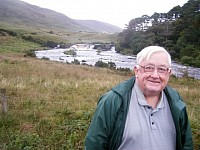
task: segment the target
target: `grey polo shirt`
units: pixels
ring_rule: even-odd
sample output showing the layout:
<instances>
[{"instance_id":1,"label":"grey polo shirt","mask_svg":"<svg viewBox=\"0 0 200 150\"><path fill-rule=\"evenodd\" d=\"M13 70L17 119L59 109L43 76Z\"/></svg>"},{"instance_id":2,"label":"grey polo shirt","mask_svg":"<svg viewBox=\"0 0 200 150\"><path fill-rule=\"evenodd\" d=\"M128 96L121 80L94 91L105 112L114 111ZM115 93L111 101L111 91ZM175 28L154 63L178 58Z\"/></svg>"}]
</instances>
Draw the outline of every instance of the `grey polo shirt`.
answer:
<instances>
[{"instance_id":1,"label":"grey polo shirt","mask_svg":"<svg viewBox=\"0 0 200 150\"><path fill-rule=\"evenodd\" d=\"M128 112L124 131L123 135L122 142L118 150L171 150L175 150L176 148L176 133L175 126L173 120L168 102L164 92L162 92L161 98L156 108L154 109L150 106L148 104L143 94L140 89L136 83L133 88Z\"/></svg>"}]
</instances>

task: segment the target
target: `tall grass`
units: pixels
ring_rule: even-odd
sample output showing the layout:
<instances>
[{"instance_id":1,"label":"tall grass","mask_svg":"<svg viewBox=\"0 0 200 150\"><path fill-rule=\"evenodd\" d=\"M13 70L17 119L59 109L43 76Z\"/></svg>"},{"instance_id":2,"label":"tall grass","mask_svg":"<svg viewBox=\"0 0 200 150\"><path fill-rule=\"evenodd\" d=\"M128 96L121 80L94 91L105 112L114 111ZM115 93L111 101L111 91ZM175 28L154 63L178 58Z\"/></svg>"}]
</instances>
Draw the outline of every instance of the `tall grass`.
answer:
<instances>
[{"instance_id":1,"label":"tall grass","mask_svg":"<svg viewBox=\"0 0 200 150\"><path fill-rule=\"evenodd\" d=\"M125 77L118 75L111 71L104 69L82 66L77 66L58 63L41 60L37 60L29 58L4 56L1 58L0 69L1 74L0 77L0 88L6 88L8 100L8 114L1 114L0 127L1 127L0 136L0 145L5 149L83 149L83 139L93 112L97 102L99 95L107 91L110 87L124 79Z\"/></svg>"},{"instance_id":2,"label":"tall grass","mask_svg":"<svg viewBox=\"0 0 200 150\"><path fill-rule=\"evenodd\" d=\"M173 78L172 79L169 84L174 88L177 89L181 96L183 97L184 101L187 105L188 114L190 122L192 128L194 144L195 144L195 149L198 150L200 149L200 95L199 91L200 81L195 79L186 77L186 78L179 79Z\"/></svg>"},{"instance_id":3,"label":"tall grass","mask_svg":"<svg viewBox=\"0 0 200 150\"><path fill-rule=\"evenodd\" d=\"M85 135L98 100L99 96L109 90L113 86L124 80L129 78L131 75L127 75L114 71L106 69L84 66L73 65L30 58L25 58L19 55L3 54L0 58L0 88L6 89L6 93L8 104L8 113L0 113L0 149L65 149L70 150L79 149L83 149ZM176 88L180 92L188 106L188 110L194 136L195 147L197 150L200 146L200 128L199 117L200 95L198 89L200 82L192 79L181 79L171 78L170 85Z\"/></svg>"}]
</instances>

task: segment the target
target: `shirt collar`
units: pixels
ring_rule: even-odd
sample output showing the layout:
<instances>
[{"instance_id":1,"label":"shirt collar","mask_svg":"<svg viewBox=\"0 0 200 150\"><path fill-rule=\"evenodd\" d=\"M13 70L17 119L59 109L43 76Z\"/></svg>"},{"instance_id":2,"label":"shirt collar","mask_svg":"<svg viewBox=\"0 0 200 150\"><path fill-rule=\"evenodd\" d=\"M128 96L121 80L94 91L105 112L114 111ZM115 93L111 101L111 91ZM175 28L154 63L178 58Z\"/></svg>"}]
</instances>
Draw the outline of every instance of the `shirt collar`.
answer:
<instances>
[{"instance_id":1,"label":"shirt collar","mask_svg":"<svg viewBox=\"0 0 200 150\"><path fill-rule=\"evenodd\" d=\"M133 88L135 91L137 98L137 102L138 100L139 105L144 106L149 106L149 105L146 100L143 93L142 92L139 87L137 83L137 81L134 85L134 88ZM165 107L164 106L164 93L162 90L161 95L161 96L156 108L156 109L161 108Z\"/></svg>"}]
</instances>

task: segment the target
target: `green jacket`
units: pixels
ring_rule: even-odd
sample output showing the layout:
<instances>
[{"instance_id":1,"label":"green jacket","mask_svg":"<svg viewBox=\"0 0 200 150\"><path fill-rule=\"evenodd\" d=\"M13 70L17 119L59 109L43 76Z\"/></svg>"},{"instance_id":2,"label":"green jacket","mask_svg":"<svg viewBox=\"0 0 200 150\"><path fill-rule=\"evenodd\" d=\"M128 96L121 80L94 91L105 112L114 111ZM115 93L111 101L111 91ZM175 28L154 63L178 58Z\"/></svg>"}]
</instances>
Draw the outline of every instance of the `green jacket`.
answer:
<instances>
[{"instance_id":1,"label":"green jacket","mask_svg":"<svg viewBox=\"0 0 200 150\"><path fill-rule=\"evenodd\" d=\"M115 87L110 91L101 97L98 103L98 105L85 138L85 150L117 150L121 143L124 129L131 96L132 88L135 82L135 78L134 77L122 83L121 83ZM171 111L175 125L176 131L176 150L193 150L193 146L191 129L189 123L185 105L178 93L173 89L168 86L164 90L165 94L166 94Z\"/></svg>"}]
</instances>

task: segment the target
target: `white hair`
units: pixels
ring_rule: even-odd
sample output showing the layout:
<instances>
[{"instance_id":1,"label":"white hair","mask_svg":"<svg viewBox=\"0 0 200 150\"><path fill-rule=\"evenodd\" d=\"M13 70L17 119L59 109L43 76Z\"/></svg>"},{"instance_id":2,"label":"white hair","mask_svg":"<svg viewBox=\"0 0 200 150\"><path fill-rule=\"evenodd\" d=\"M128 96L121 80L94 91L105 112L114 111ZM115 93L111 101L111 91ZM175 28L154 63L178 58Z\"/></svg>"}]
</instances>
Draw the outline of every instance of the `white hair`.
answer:
<instances>
[{"instance_id":1,"label":"white hair","mask_svg":"<svg viewBox=\"0 0 200 150\"><path fill-rule=\"evenodd\" d=\"M171 57L169 53L162 47L158 46L149 46L147 47L146 47L140 51L137 55L136 60L137 64L139 64L145 59L148 61L151 55L156 52L163 52L167 55L168 59L168 62L171 67Z\"/></svg>"}]
</instances>

